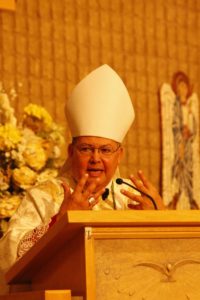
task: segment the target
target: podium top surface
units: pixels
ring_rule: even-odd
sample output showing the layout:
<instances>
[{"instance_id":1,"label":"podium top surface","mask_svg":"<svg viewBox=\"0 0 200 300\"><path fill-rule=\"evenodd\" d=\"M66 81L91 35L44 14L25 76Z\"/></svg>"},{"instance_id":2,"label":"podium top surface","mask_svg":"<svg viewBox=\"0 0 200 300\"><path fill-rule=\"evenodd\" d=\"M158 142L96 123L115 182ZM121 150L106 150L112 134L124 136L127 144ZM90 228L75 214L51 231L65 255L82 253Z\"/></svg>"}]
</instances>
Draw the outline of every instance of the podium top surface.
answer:
<instances>
[{"instance_id":1,"label":"podium top surface","mask_svg":"<svg viewBox=\"0 0 200 300\"><path fill-rule=\"evenodd\" d=\"M149 225L164 226L170 224L175 226L192 225L200 225L200 210L182 210L177 211L173 210L164 210L160 211L150 210L142 210L136 211L132 210L118 211L106 211L68 211L65 216L65 220L68 224L72 224L88 226L138 226Z\"/></svg>"}]
</instances>

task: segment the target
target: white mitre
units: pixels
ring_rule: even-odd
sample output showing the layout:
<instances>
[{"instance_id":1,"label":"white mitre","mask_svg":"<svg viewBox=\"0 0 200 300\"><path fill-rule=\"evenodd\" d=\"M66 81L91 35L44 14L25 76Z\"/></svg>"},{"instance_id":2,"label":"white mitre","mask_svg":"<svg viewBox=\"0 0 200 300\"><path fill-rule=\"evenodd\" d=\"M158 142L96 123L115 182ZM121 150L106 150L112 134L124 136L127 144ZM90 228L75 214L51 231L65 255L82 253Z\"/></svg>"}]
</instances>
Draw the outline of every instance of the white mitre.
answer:
<instances>
[{"instance_id":1,"label":"white mitre","mask_svg":"<svg viewBox=\"0 0 200 300\"><path fill-rule=\"evenodd\" d=\"M107 65L103 65L93 71L82 80L80 82L74 89L66 105L66 114L72 137L85 136L92 136L108 138L121 143L125 136L133 121L135 116L132 102L126 87L121 79L115 71Z\"/></svg>"}]
</instances>

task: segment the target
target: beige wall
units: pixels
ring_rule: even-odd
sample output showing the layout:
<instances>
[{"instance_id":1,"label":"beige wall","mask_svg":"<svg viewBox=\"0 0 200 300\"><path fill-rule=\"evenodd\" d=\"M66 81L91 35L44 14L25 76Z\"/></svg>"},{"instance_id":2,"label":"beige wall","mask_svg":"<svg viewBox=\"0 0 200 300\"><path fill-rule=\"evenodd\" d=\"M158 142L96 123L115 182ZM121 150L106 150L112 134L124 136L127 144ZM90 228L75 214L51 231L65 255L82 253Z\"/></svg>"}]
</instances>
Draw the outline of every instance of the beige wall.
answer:
<instances>
[{"instance_id":1,"label":"beige wall","mask_svg":"<svg viewBox=\"0 0 200 300\"><path fill-rule=\"evenodd\" d=\"M44 105L55 119L65 125L63 109L67 96L76 83L87 73L101 64L107 63L119 73L127 85L132 98L136 113L136 120L125 141L126 152L121 168L123 175L127 175L131 172L135 173L138 168L142 169L158 188L160 184L161 152L160 120L158 90L161 84L170 80L173 73L178 70L182 70L188 74L194 84L194 88L200 96L199 70L200 30L200 1L196 0L79 0L17 0L17 7L16 12L0 11L0 78L8 92L12 86L16 89L18 96L13 104L16 109L17 115L21 115L23 108L27 103L32 102Z\"/></svg>"}]
</instances>

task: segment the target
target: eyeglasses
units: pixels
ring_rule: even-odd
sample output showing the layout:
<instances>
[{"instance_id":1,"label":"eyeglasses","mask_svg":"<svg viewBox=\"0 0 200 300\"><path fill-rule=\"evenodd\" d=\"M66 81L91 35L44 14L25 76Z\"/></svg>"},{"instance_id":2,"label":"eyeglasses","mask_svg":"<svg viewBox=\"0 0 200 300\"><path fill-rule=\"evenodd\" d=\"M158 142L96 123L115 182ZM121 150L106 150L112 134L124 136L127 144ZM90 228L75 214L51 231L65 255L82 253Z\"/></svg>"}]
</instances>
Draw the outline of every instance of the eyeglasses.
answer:
<instances>
[{"instance_id":1,"label":"eyeglasses","mask_svg":"<svg viewBox=\"0 0 200 300\"><path fill-rule=\"evenodd\" d=\"M93 152L96 150L98 150L98 153L103 157L108 157L113 155L121 146L120 144L118 145L116 149L112 149L114 148L110 145L104 145L99 147L95 147L91 145L87 144L78 144L80 145L76 145L76 147L79 153L84 156L90 156L95 153Z\"/></svg>"}]
</instances>

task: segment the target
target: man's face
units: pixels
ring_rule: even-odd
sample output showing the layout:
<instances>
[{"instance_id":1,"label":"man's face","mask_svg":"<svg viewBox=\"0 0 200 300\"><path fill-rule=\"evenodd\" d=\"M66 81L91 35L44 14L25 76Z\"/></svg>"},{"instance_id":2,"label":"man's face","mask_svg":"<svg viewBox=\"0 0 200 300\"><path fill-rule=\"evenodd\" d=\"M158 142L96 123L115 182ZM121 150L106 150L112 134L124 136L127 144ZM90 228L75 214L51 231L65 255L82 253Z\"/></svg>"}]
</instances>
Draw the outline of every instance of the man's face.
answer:
<instances>
[{"instance_id":1,"label":"man's face","mask_svg":"<svg viewBox=\"0 0 200 300\"><path fill-rule=\"evenodd\" d=\"M120 145L120 144L112 140L106 138L96 137L90 137L83 136L75 139L75 142L69 145L68 153L72 163L72 176L78 181L86 172L89 176L88 183L90 183L98 178L99 180L98 185L98 189L105 187L109 183L112 178L121 159L123 150Z\"/></svg>"}]
</instances>

